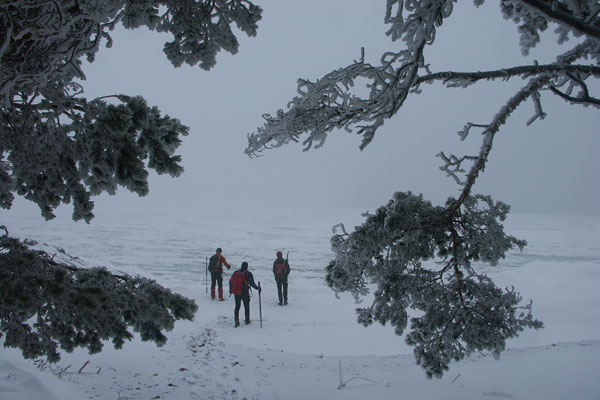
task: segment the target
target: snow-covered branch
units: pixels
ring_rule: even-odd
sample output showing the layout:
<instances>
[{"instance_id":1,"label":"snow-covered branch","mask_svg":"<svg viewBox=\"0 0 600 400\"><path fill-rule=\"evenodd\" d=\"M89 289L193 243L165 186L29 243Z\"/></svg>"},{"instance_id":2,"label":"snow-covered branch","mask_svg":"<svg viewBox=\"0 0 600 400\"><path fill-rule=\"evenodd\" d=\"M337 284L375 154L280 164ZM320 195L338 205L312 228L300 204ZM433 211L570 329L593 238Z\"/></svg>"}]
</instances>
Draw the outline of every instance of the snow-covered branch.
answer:
<instances>
[{"instance_id":1,"label":"snow-covered branch","mask_svg":"<svg viewBox=\"0 0 600 400\"><path fill-rule=\"evenodd\" d=\"M237 0L133 1L129 0L49 1L18 0L0 3L0 158L0 207L11 208L15 193L38 204L44 217L53 219L53 211L59 204L74 202L73 218L89 221L93 218L93 196L105 192L114 194L120 185L142 196L148 193L148 169L178 177L182 172L180 156L175 154L188 128L176 119L162 115L157 108L148 106L141 97L117 95L109 105L105 96L92 100L82 97L83 87L72 80L85 78L81 57L92 61L103 42L109 47L113 41L109 33L119 22L129 29L145 26L152 30L171 33L174 39L165 45L165 54L175 66L186 63L208 69L214 66L216 53L223 49L235 54L239 46L231 27L232 23L249 36L254 36L263 10L249 1Z\"/></svg>"},{"instance_id":2,"label":"snow-covered branch","mask_svg":"<svg viewBox=\"0 0 600 400\"><path fill-rule=\"evenodd\" d=\"M114 194L119 185L141 196L148 193L147 168L153 168L157 173L178 176L183 172L180 156L175 154L181 142L180 137L188 134L188 128L175 119L161 114L157 107L149 107L143 98L119 95L115 106L100 99L89 101L82 97L47 97L33 104L27 103L14 104L11 112L4 111L0 116L0 123L3 127L4 137L2 142L8 155L0 171L4 184L0 186L0 205L10 209L13 191L38 204L44 217L49 219L54 217L54 209L63 203L73 202L73 220L83 219L88 222L93 218L93 203L91 196L105 192Z\"/></svg>"},{"instance_id":3,"label":"snow-covered branch","mask_svg":"<svg viewBox=\"0 0 600 400\"><path fill-rule=\"evenodd\" d=\"M532 10L539 12L558 24L565 25L587 36L600 40L600 19L598 18L599 6L597 2L593 1L566 1L544 0L522 0L521 2L526 5Z\"/></svg>"},{"instance_id":4,"label":"snow-covered branch","mask_svg":"<svg viewBox=\"0 0 600 400\"><path fill-rule=\"evenodd\" d=\"M483 137L479 155L474 161L464 183L463 188L456 204L450 209L451 213L457 212L462 203L471 193L472 188L481 172L483 172L493 145L493 141L495 136L506 122L510 115L526 100L533 97L537 104L536 111L536 117L542 113L538 98L540 90L549 84L554 78L552 74L543 74L531 79L529 83L509 99L507 103L502 107L482 133ZM588 41L579 45L574 49L560 56L557 64L562 66L571 63L585 55L585 49L589 48L590 44ZM446 165L452 165L447 162Z\"/></svg>"},{"instance_id":5,"label":"snow-covered branch","mask_svg":"<svg viewBox=\"0 0 600 400\"><path fill-rule=\"evenodd\" d=\"M49 86L54 82L66 83L75 78L84 79L80 58L85 57L92 62L103 40L107 39L107 46L111 46L112 40L108 31L113 29L119 23L130 29L145 26L152 30L172 33L173 40L165 44L164 51L173 65L178 66L184 62L193 65L199 64L203 69L210 69L216 64L216 54L222 49L235 54L240 46L230 26L235 23L239 29L251 36L256 35L257 23L261 18L262 9L252 3L240 0L203 1L185 0L171 0L139 2L130 0L52 1L39 1L19 0L0 3L0 31L4 33L0 47L0 96L5 107L9 107L13 98L20 92L30 94ZM157 16L161 7L166 9L162 16Z\"/></svg>"},{"instance_id":6,"label":"snow-covered branch","mask_svg":"<svg viewBox=\"0 0 600 400\"><path fill-rule=\"evenodd\" d=\"M375 66L364 62L363 58L344 68L331 72L315 82L304 80L298 80L298 95L288 103L288 111L278 110L276 115L264 114L266 123L254 133L248 134L248 145L244 153L251 157L257 156L266 149L276 148L291 142L298 142L301 135L308 134L303 142L305 150L322 146L330 132L336 129L343 129L350 132L354 129L362 138L361 149L365 148L373 139L377 130L383 125L385 120L394 116L402 106L415 86L419 69L424 68L423 53L425 46L431 43L435 37L436 26L441 25L443 19L452 13L452 1L438 1L413 2L411 6L405 6L413 12L406 18L402 18L403 6L399 5L397 16L392 17L393 2L389 0L386 21L392 25L388 34L395 40L400 38L408 44L408 49L398 52L387 52L381 56L381 65ZM362 98L353 93L353 87L359 78L367 79L368 97Z\"/></svg>"},{"instance_id":7,"label":"snow-covered branch","mask_svg":"<svg viewBox=\"0 0 600 400\"><path fill-rule=\"evenodd\" d=\"M111 340L116 348L121 348L126 341L133 338L132 330L139 333L142 340L153 341L160 346L167 340L163 332L173 330L175 320L184 319L192 320L197 308L195 302L175 293L146 278L114 274L103 268L81 268L55 259L44 251L31 249L18 240L5 235L0 238L0 337L4 336L4 345L20 349L25 358L45 357L50 363L60 360L59 350L71 352L78 347L87 348L91 354L101 351L104 341Z\"/></svg>"},{"instance_id":8,"label":"snow-covered branch","mask_svg":"<svg viewBox=\"0 0 600 400\"><path fill-rule=\"evenodd\" d=\"M464 88L479 82L499 79L506 80L515 77L526 79L544 76L559 80L576 76L582 81L600 78L600 67L592 64L575 64L566 60L576 53L578 58L591 55L597 58L600 53L600 43L591 37L551 64L514 66L488 71L462 72L453 71L431 72L423 59L423 48L434 41L437 26L452 13L452 5L445 1L414 1L410 6L389 0L385 20L393 25L388 33L394 40L401 39L407 44L407 49L397 52L388 52L381 56L381 65L372 65L364 62L364 57L348 66L334 71L315 81L299 80L298 95L289 102L287 111L279 110L275 115L264 114L265 124L257 129L256 133L248 134L248 145L245 152L249 157L259 156L264 150L277 148L291 142L302 142L305 150L322 146L330 133L337 129L353 132L363 138L359 148L363 149L373 140L376 133L386 120L396 115L410 94L420 93L420 84L440 81L447 86ZM517 9L509 7L514 1L503 2L505 14L519 21L530 15L522 7ZM361 78L369 94L364 97L357 96L353 87ZM578 98L562 97L582 103L595 104L595 98L587 94ZM540 91L530 96L536 104L537 117L542 116ZM548 82L540 90L557 86ZM528 39L528 48L534 45L535 39ZM405 10L410 12L409 16L402 15ZM426 74L419 74L421 70Z\"/></svg>"},{"instance_id":9,"label":"snow-covered branch","mask_svg":"<svg viewBox=\"0 0 600 400\"><path fill-rule=\"evenodd\" d=\"M427 83L431 83L434 81L440 81L450 87L466 87L482 80L493 80L498 79L507 80L513 77L530 77L536 75L546 75L563 76L566 74L573 74L580 73L600 77L600 67L592 65L564 65L556 64L519 66L490 71L464 72L457 72L449 71L433 73L418 77L416 84Z\"/></svg>"},{"instance_id":10,"label":"snow-covered branch","mask_svg":"<svg viewBox=\"0 0 600 400\"><path fill-rule=\"evenodd\" d=\"M176 152L188 130L180 121L162 113L139 96L116 95L89 100L83 97L83 87L73 79L84 79L82 57L91 62L102 44L111 45L113 40L108 32L121 22L126 28L146 27L173 35L173 40L165 46L166 55L175 66L185 62L208 70L215 65L215 54L222 49L234 53L239 49L231 24L251 36L255 35L262 10L247 0L113 0L59 1L18 0L0 2L0 206L10 210L15 194L37 203L44 218L51 219L60 204L73 202L73 219L89 221L94 217L92 196L105 192L114 194L119 185L140 195L148 194L148 170L178 176L182 173L181 158ZM176 319L192 319L197 308L194 302L163 287L151 279L112 274L104 268L82 268L59 261L41 251L33 251L16 239L10 238L5 227L6 235L0 237L0 336L5 346L19 348L25 358L44 357L52 363L60 358L59 351L83 347L93 353L101 351L104 341L111 340L117 349L137 331L143 340L152 340L161 346L166 340L164 332L172 329Z\"/></svg>"},{"instance_id":11,"label":"snow-covered branch","mask_svg":"<svg viewBox=\"0 0 600 400\"><path fill-rule=\"evenodd\" d=\"M418 310L418 317L412 317L406 343L414 346L417 362L422 365L429 377L442 375L452 361L460 360L474 351L489 350L497 354L503 350L507 339L515 336L526 327L540 328L543 324L532 317L530 308L521 314L520 297L515 291L498 289L486 275L476 274L470 267L472 262L481 261L494 265L513 247L523 248L525 242L505 234L499 221L503 221L510 207L487 196L478 195L466 197L455 214L447 211L458 203L456 199L449 199L446 207L434 206L420 196L397 192L387 205L379 208L349 235L335 235L332 239L332 249L336 255L327 268L327 283L334 291L349 291L356 299L367 295L369 287L375 287L372 305L357 310L358 322L366 326L376 322L383 324L390 323L401 336L408 327L410 310Z\"/></svg>"},{"instance_id":12,"label":"snow-covered branch","mask_svg":"<svg viewBox=\"0 0 600 400\"><path fill-rule=\"evenodd\" d=\"M444 207L437 207L410 193L396 193L387 205L379 209L351 233L335 234L330 241L336 258L327 265L327 283L336 292L350 292L358 302L375 285L372 305L357 310L358 322L366 325L391 322L398 334L403 334L409 323L408 309L419 309L419 317L412 318L407 343L414 346L415 357L429 376L441 376L452 360L459 360L472 352L487 349L497 355L504 350L505 341L525 328L540 328L542 323L532 318L531 305L520 306L521 298L514 290L499 290L489 278L475 272L470 264L476 260L494 265L513 247L523 248L525 242L504 234L502 224L509 210L508 206L489 197L472 193L478 177L484 170L496 136L509 118L526 100L533 100L535 111L528 124L547 116L542 107L542 93L553 93L572 104L600 106L600 98L589 93L600 76L600 6L596 0L502 0L500 4L503 15L519 25L521 51L525 55L539 43L550 23L557 23L557 41L562 44L571 37L584 37L572 49L557 57L555 63L514 66L488 71L462 72L452 71L432 72L424 57L423 48L435 41L438 27L452 14L454 2L441 0L387 0L384 21L391 26L387 33L393 41L400 40L405 44L402 50L383 54L378 65L365 64L363 57L349 66L336 70L313 82L300 80L298 94L288 105L287 111L280 110L274 115L265 115L266 123L248 136L247 155L254 156L289 143L303 141L306 150L321 146L332 131L342 128L362 136L361 149L368 145L385 121L395 116L411 95L422 94L421 84L439 82L448 87L464 87L492 80L524 79L528 82L509 99L486 124L467 123L458 135L464 140L472 128L482 129L482 143L477 155L461 156L438 153L444 164L441 169L463 187L458 198L449 197ZM364 81L369 95L359 98L353 85Z\"/></svg>"}]
</instances>

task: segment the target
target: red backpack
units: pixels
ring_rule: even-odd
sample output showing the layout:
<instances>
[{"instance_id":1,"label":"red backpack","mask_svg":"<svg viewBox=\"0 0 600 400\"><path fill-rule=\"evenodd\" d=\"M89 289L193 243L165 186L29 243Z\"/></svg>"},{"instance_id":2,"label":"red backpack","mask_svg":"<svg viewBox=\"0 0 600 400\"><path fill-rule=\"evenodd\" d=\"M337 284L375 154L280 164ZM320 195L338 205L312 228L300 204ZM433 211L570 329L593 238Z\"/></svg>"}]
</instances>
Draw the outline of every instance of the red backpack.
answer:
<instances>
[{"instance_id":1,"label":"red backpack","mask_svg":"<svg viewBox=\"0 0 600 400\"><path fill-rule=\"evenodd\" d=\"M240 271L235 271L231 277L229 282L230 288L230 293L233 294L241 295L243 291L244 287L248 285L247 278L247 273Z\"/></svg>"},{"instance_id":2,"label":"red backpack","mask_svg":"<svg viewBox=\"0 0 600 400\"><path fill-rule=\"evenodd\" d=\"M282 280L285 278L286 270L286 264L284 263L280 263L275 265L275 269L277 280Z\"/></svg>"}]
</instances>

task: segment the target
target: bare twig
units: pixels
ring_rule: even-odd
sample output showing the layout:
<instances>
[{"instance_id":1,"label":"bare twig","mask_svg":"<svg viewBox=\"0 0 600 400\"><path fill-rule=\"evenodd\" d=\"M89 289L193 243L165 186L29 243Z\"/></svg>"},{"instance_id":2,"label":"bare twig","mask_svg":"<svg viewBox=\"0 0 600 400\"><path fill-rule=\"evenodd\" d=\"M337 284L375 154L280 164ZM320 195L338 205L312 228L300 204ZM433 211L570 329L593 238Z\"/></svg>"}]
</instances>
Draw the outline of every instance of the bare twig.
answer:
<instances>
[{"instance_id":1,"label":"bare twig","mask_svg":"<svg viewBox=\"0 0 600 400\"><path fill-rule=\"evenodd\" d=\"M339 364L340 384L337 389L341 389L346 386L349 382L355 379L361 379L367 381L371 383L377 383L369 379L359 376L354 376L349 379L345 381L343 381L342 374L342 364L340 360Z\"/></svg>"}]
</instances>

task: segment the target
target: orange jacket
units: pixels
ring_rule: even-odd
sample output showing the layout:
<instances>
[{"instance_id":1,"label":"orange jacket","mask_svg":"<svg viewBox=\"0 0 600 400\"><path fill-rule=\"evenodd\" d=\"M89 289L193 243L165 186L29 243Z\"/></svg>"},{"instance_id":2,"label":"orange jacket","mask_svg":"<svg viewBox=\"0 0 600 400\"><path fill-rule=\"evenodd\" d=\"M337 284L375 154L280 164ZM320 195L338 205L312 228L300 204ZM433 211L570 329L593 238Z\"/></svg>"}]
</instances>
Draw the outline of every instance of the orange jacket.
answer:
<instances>
[{"instance_id":1,"label":"orange jacket","mask_svg":"<svg viewBox=\"0 0 600 400\"><path fill-rule=\"evenodd\" d=\"M227 261L224 256L219 253L215 253L215 255L211 256L210 262L208 268L208 270L212 273L222 271L222 269L221 264L225 265L228 269L230 269L230 265Z\"/></svg>"},{"instance_id":2,"label":"orange jacket","mask_svg":"<svg viewBox=\"0 0 600 400\"><path fill-rule=\"evenodd\" d=\"M224 256L218 253L215 253L219 255L219 260L217 261L222 263L229 269L231 268L230 264L227 261Z\"/></svg>"}]
</instances>

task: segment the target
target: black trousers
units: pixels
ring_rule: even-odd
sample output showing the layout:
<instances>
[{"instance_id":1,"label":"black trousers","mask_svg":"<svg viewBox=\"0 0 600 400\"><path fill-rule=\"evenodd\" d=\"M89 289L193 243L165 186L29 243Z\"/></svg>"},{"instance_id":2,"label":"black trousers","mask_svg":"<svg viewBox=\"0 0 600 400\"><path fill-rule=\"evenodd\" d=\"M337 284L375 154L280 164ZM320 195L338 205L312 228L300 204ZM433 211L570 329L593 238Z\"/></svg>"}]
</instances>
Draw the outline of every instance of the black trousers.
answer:
<instances>
[{"instance_id":1,"label":"black trousers","mask_svg":"<svg viewBox=\"0 0 600 400\"><path fill-rule=\"evenodd\" d=\"M288 295L288 283L287 279L285 280L277 280L277 286L279 303L287 303Z\"/></svg>"},{"instance_id":2,"label":"black trousers","mask_svg":"<svg viewBox=\"0 0 600 400\"><path fill-rule=\"evenodd\" d=\"M250 321L250 299L249 294L234 294L235 303L234 316L236 322L239 322L239 312L242 301L244 305L245 317L245 321L248 322Z\"/></svg>"},{"instance_id":3,"label":"black trousers","mask_svg":"<svg viewBox=\"0 0 600 400\"><path fill-rule=\"evenodd\" d=\"M219 273L215 272L211 272L211 288L214 288L216 285L217 283L219 288L222 288L223 284L223 281L222 272Z\"/></svg>"}]
</instances>

